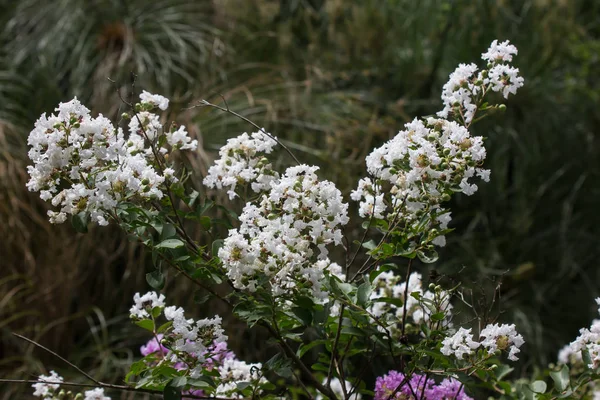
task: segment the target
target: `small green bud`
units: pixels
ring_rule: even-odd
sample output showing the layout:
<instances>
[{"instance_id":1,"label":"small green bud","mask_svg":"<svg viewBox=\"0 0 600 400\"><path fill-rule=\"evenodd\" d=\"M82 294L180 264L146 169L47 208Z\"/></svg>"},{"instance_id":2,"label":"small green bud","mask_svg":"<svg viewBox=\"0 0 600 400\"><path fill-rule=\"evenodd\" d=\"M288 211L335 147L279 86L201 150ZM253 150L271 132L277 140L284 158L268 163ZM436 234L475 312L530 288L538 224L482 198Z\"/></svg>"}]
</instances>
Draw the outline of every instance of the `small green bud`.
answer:
<instances>
[{"instance_id":1,"label":"small green bud","mask_svg":"<svg viewBox=\"0 0 600 400\"><path fill-rule=\"evenodd\" d=\"M504 104L500 104L499 106L498 104L498 108L499 110L504 112L505 110L506 112L506 105Z\"/></svg>"},{"instance_id":2,"label":"small green bud","mask_svg":"<svg viewBox=\"0 0 600 400\"><path fill-rule=\"evenodd\" d=\"M435 286L437 286L433 283L430 283L428 287L429 287L429 289L433 291L434 289L435 291Z\"/></svg>"},{"instance_id":3,"label":"small green bud","mask_svg":"<svg viewBox=\"0 0 600 400\"><path fill-rule=\"evenodd\" d=\"M448 193L444 193L441 197L441 201L444 202L450 201L451 197Z\"/></svg>"},{"instance_id":4,"label":"small green bud","mask_svg":"<svg viewBox=\"0 0 600 400\"><path fill-rule=\"evenodd\" d=\"M127 113L125 112L121 114L121 118L124 119L130 119L130 115Z\"/></svg>"},{"instance_id":5,"label":"small green bud","mask_svg":"<svg viewBox=\"0 0 600 400\"><path fill-rule=\"evenodd\" d=\"M145 178L147 179L144 179L140 182L144 185L148 185L150 183L149 179Z\"/></svg>"},{"instance_id":6,"label":"small green bud","mask_svg":"<svg viewBox=\"0 0 600 400\"><path fill-rule=\"evenodd\" d=\"M143 192L147 193L148 192L152 189L148 186L147 186L143 188Z\"/></svg>"},{"instance_id":7,"label":"small green bud","mask_svg":"<svg viewBox=\"0 0 600 400\"><path fill-rule=\"evenodd\" d=\"M75 397L74 400L84 400L84 395L82 393L78 393Z\"/></svg>"}]
</instances>

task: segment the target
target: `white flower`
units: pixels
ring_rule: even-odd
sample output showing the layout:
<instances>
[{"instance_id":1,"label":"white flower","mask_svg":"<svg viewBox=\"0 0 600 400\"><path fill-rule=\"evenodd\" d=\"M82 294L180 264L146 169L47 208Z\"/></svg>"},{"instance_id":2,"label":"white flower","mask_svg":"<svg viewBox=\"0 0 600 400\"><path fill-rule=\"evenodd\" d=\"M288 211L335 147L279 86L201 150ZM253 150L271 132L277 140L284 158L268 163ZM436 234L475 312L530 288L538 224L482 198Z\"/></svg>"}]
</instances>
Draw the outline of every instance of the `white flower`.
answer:
<instances>
[{"instance_id":1,"label":"white flower","mask_svg":"<svg viewBox=\"0 0 600 400\"><path fill-rule=\"evenodd\" d=\"M445 237L438 232L446 229L451 218L450 213L440 205L449 199L452 193L461 192L470 196L478 189L473 180L478 176L485 180L489 179L489 171L480 167L487 155L481 137L471 136L466 128L457 123L441 119L429 118L424 121L416 119L405 125L405 129L381 147L374 150L366 158L367 170L371 177L361 179L356 190L351 193L351 198L359 202L359 213L362 217L395 218L406 232L418 232L415 237L425 241L414 245L431 243L442 247L445 243ZM423 237L419 236L422 231L431 232L430 236Z\"/></svg>"},{"instance_id":2,"label":"white flower","mask_svg":"<svg viewBox=\"0 0 600 400\"><path fill-rule=\"evenodd\" d=\"M53 395L55 391L59 389L60 385L63 381L63 378L54 371L50 371L50 376L39 375L38 380L44 382L39 382L32 385L35 390L33 395L37 397L42 397L45 399Z\"/></svg>"},{"instance_id":3,"label":"white flower","mask_svg":"<svg viewBox=\"0 0 600 400\"><path fill-rule=\"evenodd\" d=\"M197 148L198 140L191 140L184 126L180 126L177 131L171 132L167 132L166 135L167 141L172 147L177 148L181 150L188 150L195 151Z\"/></svg>"},{"instance_id":4,"label":"white flower","mask_svg":"<svg viewBox=\"0 0 600 400\"><path fill-rule=\"evenodd\" d=\"M517 68L502 64L500 64L491 68L488 73L488 77L483 80L484 84L491 85L491 89L496 92L501 92L505 99L510 94L516 94L518 88L522 87L524 84L524 78L519 75L519 69Z\"/></svg>"},{"instance_id":5,"label":"white flower","mask_svg":"<svg viewBox=\"0 0 600 400\"><path fill-rule=\"evenodd\" d=\"M87 109L75 99L70 102L60 104L55 115L42 115L36 123L28 138L29 156L34 165L27 167L30 178L27 186L30 191L38 191L42 199L50 202L59 210L51 210L48 214L51 223L63 223L69 215L87 213L93 222L106 225L120 203L126 200L139 203L162 199L165 179L172 168L164 166L165 175L160 173L154 167L157 163L155 152L150 146L162 132L162 126L157 115L146 111L140 112L130 122L128 139L120 128L116 129L109 120L101 115L93 119ZM180 149L192 149L196 144L184 135L185 130L181 128L173 134ZM169 151L162 147L157 152L164 155Z\"/></svg>"},{"instance_id":6,"label":"white flower","mask_svg":"<svg viewBox=\"0 0 600 400\"><path fill-rule=\"evenodd\" d=\"M219 377L221 381L215 392L215 396L219 397L242 398L244 397L239 393L238 384L244 382L256 386L267 382L265 378L261 376L260 372L262 368L262 364L259 363L251 364L232 358L233 359L225 359L222 364L218 369Z\"/></svg>"},{"instance_id":7,"label":"white flower","mask_svg":"<svg viewBox=\"0 0 600 400\"><path fill-rule=\"evenodd\" d=\"M509 349L508 359L515 361L519 359L515 355L520 352L520 348L524 342L523 337L517 333L514 323L510 325L506 324L501 325L495 324L488 324L481 332L479 337L486 338L481 341L481 345L487 349L488 353L493 353L500 349L501 350L505 350Z\"/></svg>"},{"instance_id":8,"label":"white flower","mask_svg":"<svg viewBox=\"0 0 600 400\"><path fill-rule=\"evenodd\" d=\"M450 326L451 313L452 307L449 294L445 291L439 291L437 294L428 290L423 291L421 274L414 272L409 276L407 289L407 283L391 271L388 271L379 273L372 283L373 287L370 297L372 304L368 309L373 316L380 318L380 322L386 321L385 316L389 314L396 318L391 319L389 328L395 333L400 332L398 324L403 318L404 311L404 307L376 300L382 298L402 299L402 303L406 302L406 314L414 323L419 324L430 320L431 312L424 304L411 294L416 293L421 297L427 299L431 304L435 304L439 312L443 312L445 316L442 322L442 326ZM408 295L406 301L404 295L405 291Z\"/></svg>"},{"instance_id":9,"label":"white flower","mask_svg":"<svg viewBox=\"0 0 600 400\"><path fill-rule=\"evenodd\" d=\"M137 292L134 296L134 304L130 310L130 315L140 319L147 318L151 317L147 310L148 308L152 309L156 307L164 307L165 305L164 301L166 297L162 294L158 295L157 293L152 291L153 292L148 292L142 296Z\"/></svg>"},{"instance_id":10,"label":"white flower","mask_svg":"<svg viewBox=\"0 0 600 400\"><path fill-rule=\"evenodd\" d=\"M438 113L438 116L446 118L457 106L462 108L465 122L470 124L477 109L474 98L480 92L480 88L474 83L477 78L476 73L478 69L475 64L459 64L455 71L450 74L448 82L444 85L441 97L444 105L444 109Z\"/></svg>"},{"instance_id":11,"label":"white flower","mask_svg":"<svg viewBox=\"0 0 600 400\"><path fill-rule=\"evenodd\" d=\"M238 185L251 184L251 189L257 193L269 189L270 182L278 178L278 174L273 170L271 164L260 153L270 154L277 142L263 130L249 135L245 133L235 138L229 139L226 145L221 148L219 153L220 157L209 169L208 173L203 182L207 187L220 189L229 188L227 192L231 200L236 197L235 189Z\"/></svg>"},{"instance_id":12,"label":"white flower","mask_svg":"<svg viewBox=\"0 0 600 400\"><path fill-rule=\"evenodd\" d=\"M152 104L160 109L164 111L168 108L169 103L169 99L161 95L152 94L144 90L140 95L141 102L146 103Z\"/></svg>"},{"instance_id":13,"label":"white flower","mask_svg":"<svg viewBox=\"0 0 600 400\"><path fill-rule=\"evenodd\" d=\"M104 389L102 388L96 388L92 390L85 391L85 395L84 400L111 400L111 398L107 396L104 395Z\"/></svg>"},{"instance_id":14,"label":"white flower","mask_svg":"<svg viewBox=\"0 0 600 400\"><path fill-rule=\"evenodd\" d=\"M491 63L498 62L512 62L512 56L518 54L518 50L515 46L510 44L508 40L501 43L494 39L486 53L482 53L482 59Z\"/></svg>"},{"instance_id":15,"label":"white flower","mask_svg":"<svg viewBox=\"0 0 600 400\"><path fill-rule=\"evenodd\" d=\"M465 329L461 327L453 336L446 337L442 342L443 346L441 349L441 353L447 356L454 355L457 359L462 360L465 355L473 354L474 350L478 348L481 344L473 340L471 332L471 328Z\"/></svg>"},{"instance_id":16,"label":"white flower","mask_svg":"<svg viewBox=\"0 0 600 400\"><path fill-rule=\"evenodd\" d=\"M236 288L254 291L260 276L268 277L274 295L282 295L295 289L298 283L309 283L311 296L321 300L324 296L321 282L327 269L336 267L327 259L329 245L341 245L342 233L340 228L348 222L347 205L343 201L340 191L330 181L320 181L315 173L319 168L302 165L288 168L282 177L271 182L269 192L263 194L258 205L248 203L240 216L240 228L231 230L218 254L229 277ZM317 258L316 264L313 255Z\"/></svg>"}]
</instances>

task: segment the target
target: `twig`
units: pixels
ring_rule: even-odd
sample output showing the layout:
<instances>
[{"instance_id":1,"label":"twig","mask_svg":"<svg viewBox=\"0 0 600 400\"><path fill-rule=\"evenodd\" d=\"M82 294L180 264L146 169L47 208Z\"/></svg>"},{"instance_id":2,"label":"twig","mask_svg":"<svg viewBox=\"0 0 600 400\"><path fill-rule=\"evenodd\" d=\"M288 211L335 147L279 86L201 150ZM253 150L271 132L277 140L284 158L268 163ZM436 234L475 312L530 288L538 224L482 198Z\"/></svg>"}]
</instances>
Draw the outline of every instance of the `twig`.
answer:
<instances>
[{"instance_id":1,"label":"twig","mask_svg":"<svg viewBox=\"0 0 600 400\"><path fill-rule=\"evenodd\" d=\"M163 391L157 390L138 388L122 385L118 385L99 382L96 384L86 384L71 382L55 382L58 384L66 386L81 387L98 387L98 386L109 389L124 391L139 392L159 395L163 395ZM21 383L25 384L34 383L32 384L38 383L52 384L56 383L42 380L33 380L11 379L0 379L0 383ZM182 395L186 398L205 400L234 400L229 398L199 396L191 394Z\"/></svg>"},{"instance_id":2,"label":"twig","mask_svg":"<svg viewBox=\"0 0 600 400\"><path fill-rule=\"evenodd\" d=\"M336 400L337 398L333 391L325 386L315 378L311 371L308 368L300 359L293 350L281 336L277 330L264 320L260 320L260 325L266 328L269 332L281 345L286 355L292 359L292 360L310 380L314 387L326 396L332 400Z\"/></svg>"},{"instance_id":3,"label":"twig","mask_svg":"<svg viewBox=\"0 0 600 400\"><path fill-rule=\"evenodd\" d=\"M76 370L87 378L99 386L100 382L78 367L66 359L55 352L40 344L26 337L19 334L13 332L12 334L17 337L30 343L42 349L58 358Z\"/></svg>"},{"instance_id":4,"label":"twig","mask_svg":"<svg viewBox=\"0 0 600 400\"><path fill-rule=\"evenodd\" d=\"M291 151L291 150L275 137L266 131L255 123L249 119L236 112L231 110L223 95L219 95L224 101L226 107L219 106L215 104L211 103L204 99L200 101L200 104L187 108L186 110L192 109L196 107L208 106L209 107L215 108L233 115L238 118L250 124L254 127L268 136L284 149L293 159L299 166L301 163Z\"/></svg>"}]
</instances>

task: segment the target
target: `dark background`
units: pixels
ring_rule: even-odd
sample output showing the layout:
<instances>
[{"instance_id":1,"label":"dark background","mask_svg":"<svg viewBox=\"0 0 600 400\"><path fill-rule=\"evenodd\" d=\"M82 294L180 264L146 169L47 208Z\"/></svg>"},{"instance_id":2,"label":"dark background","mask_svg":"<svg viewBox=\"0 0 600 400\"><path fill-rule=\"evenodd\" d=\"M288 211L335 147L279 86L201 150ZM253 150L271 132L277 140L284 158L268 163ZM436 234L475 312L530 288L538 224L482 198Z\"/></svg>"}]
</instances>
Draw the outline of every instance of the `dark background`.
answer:
<instances>
[{"instance_id":1,"label":"dark background","mask_svg":"<svg viewBox=\"0 0 600 400\"><path fill-rule=\"evenodd\" d=\"M570 341L597 315L594 298L600 295L598 262L599 238L600 2L579 0L480 1L346 0L129 1L105 0L1 0L0 9L0 243L0 376L25 379L53 368L71 379L80 379L61 362L11 335L15 331L47 345L102 380L119 383L146 337L128 323L127 314L133 293L148 290L144 277L148 263L143 250L130 243L115 227L93 227L87 235L77 234L70 225L50 226L45 215L48 206L26 190L27 136L39 115L76 96L94 112L116 118L123 110L115 89L130 93L132 71L137 75L135 89L160 93L173 100L168 119L184 123L203 146L191 162L201 178L218 148L229 138L251 128L232 117L204 108L185 109L203 98L217 103L223 93L231 107L283 139L304 162L322 165L322 174L337 183L346 196L364 173L364 155L394 135L409 120L441 109L440 89L459 62L476 62L493 39L510 40L520 51L514 62L525 79L525 87L508 101L506 113L482 120L472 132L485 137L492 180L471 197L456 196L451 204L455 228L433 269L461 282L483 301L479 310L486 309L500 280L500 306L492 311L501 321L514 322L526 340L515 378L555 360L558 349ZM241 357L254 362L262 359L261 333L237 328L235 320L227 322L231 344ZM183 280L170 278L167 289L170 303L186 306L194 314L220 312L218 303L193 308L193 291ZM5 384L0 391L7 400L25 387Z\"/></svg>"}]
</instances>

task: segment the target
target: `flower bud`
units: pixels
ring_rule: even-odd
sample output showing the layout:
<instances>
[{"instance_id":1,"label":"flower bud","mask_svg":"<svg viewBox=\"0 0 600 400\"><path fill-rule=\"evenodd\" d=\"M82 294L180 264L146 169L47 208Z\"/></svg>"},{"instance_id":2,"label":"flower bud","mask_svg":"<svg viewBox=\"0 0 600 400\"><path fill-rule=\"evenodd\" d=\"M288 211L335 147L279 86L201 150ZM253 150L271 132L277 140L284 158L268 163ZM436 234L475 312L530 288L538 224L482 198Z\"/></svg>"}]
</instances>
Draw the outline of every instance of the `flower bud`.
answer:
<instances>
[{"instance_id":1,"label":"flower bud","mask_svg":"<svg viewBox=\"0 0 600 400\"><path fill-rule=\"evenodd\" d=\"M131 116L127 113L125 112L121 114L121 118L124 119L129 119L130 117Z\"/></svg>"}]
</instances>

